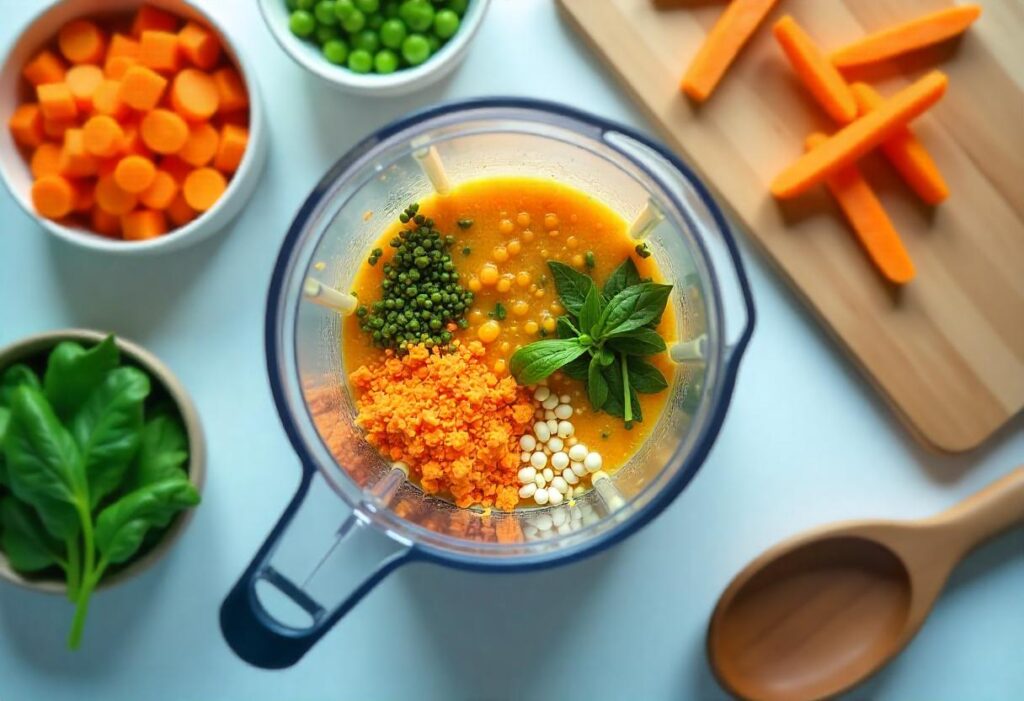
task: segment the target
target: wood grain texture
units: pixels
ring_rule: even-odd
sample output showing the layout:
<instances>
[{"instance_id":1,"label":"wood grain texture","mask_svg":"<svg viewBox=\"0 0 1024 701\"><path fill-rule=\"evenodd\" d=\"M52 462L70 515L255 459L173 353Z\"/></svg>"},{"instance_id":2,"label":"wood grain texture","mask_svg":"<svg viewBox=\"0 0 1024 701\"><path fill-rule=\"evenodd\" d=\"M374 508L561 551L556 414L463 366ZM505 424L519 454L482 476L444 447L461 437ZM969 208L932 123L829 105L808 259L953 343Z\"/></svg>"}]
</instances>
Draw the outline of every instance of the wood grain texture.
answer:
<instances>
[{"instance_id":1,"label":"wood grain texture","mask_svg":"<svg viewBox=\"0 0 1024 701\"><path fill-rule=\"evenodd\" d=\"M935 67L950 75L950 89L942 101L912 125L948 180L953 195L934 210L923 204L876 153L860 164L903 237L918 270L918 278L901 290L890 286L876 272L835 205L821 187L793 202L778 203L769 196L769 183L782 168L800 155L805 136L815 130L833 131L835 127L797 81L771 35L770 24L784 13L792 14L820 45L828 50L889 24L953 4L944 0L787 0L772 14L705 104L693 104L677 90L680 78L722 5L684 3L679 7L643 0L558 0L565 16L607 63L673 148L693 164L744 224L751 237L918 437L943 451L958 452L976 447L1024 408L1024 41L1024 5L1017 0L986 0L981 18L962 38L850 76L868 82L887 95Z\"/></svg>"}]
</instances>

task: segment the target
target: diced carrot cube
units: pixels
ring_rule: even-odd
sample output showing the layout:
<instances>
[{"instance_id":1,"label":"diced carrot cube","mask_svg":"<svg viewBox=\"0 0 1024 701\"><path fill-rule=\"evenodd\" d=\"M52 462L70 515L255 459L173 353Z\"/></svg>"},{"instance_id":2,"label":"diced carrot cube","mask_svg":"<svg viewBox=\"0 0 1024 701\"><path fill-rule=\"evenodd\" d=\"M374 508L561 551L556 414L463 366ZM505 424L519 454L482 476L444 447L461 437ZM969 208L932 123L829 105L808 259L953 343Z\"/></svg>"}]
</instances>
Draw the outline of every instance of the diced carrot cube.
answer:
<instances>
[{"instance_id":1,"label":"diced carrot cube","mask_svg":"<svg viewBox=\"0 0 1024 701\"><path fill-rule=\"evenodd\" d=\"M92 211L90 219L92 230L101 235L113 238L119 238L121 234L121 220L120 216L109 213L99 206L95 206Z\"/></svg>"},{"instance_id":2,"label":"diced carrot cube","mask_svg":"<svg viewBox=\"0 0 1024 701\"><path fill-rule=\"evenodd\" d=\"M173 14L150 5L142 5L139 9L132 26L132 34L138 38L145 31L152 30L170 32L175 32L179 25L178 17Z\"/></svg>"},{"instance_id":3,"label":"diced carrot cube","mask_svg":"<svg viewBox=\"0 0 1024 701\"><path fill-rule=\"evenodd\" d=\"M184 195L179 191L171 203L166 209L167 216L176 227L181 227L193 220L198 214L185 200Z\"/></svg>"},{"instance_id":4,"label":"diced carrot cube","mask_svg":"<svg viewBox=\"0 0 1024 701\"><path fill-rule=\"evenodd\" d=\"M177 35L167 32L149 30L143 32L141 36L139 59L140 63L156 71L169 72L175 72L180 69L180 50Z\"/></svg>"},{"instance_id":5,"label":"diced carrot cube","mask_svg":"<svg viewBox=\"0 0 1024 701\"><path fill-rule=\"evenodd\" d=\"M125 240L141 241L158 237L167 232L167 222L162 212L148 209L134 211L121 217L122 232Z\"/></svg>"},{"instance_id":6,"label":"diced carrot cube","mask_svg":"<svg viewBox=\"0 0 1024 701\"><path fill-rule=\"evenodd\" d=\"M104 71L107 78L114 80L120 80L131 66L138 64L138 59L125 56L116 56L108 59L105 64Z\"/></svg>"},{"instance_id":7,"label":"diced carrot cube","mask_svg":"<svg viewBox=\"0 0 1024 701\"><path fill-rule=\"evenodd\" d=\"M219 146L214 161L214 167L225 173L232 173L236 171L244 155L248 142L249 133L247 128L230 125L225 125L221 131Z\"/></svg>"},{"instance_id":8,"label":"diced carrot cube","mask_svg":"<svg viewBox=\"0 0 1024 701\"><path fill-rule=\"evenodd\" d=\"M178 34L178 38L182 54L194 65L205 70L213 68L219 60L221 48L219 41L213 32L193 21L189 21Z\"/></svg>"},{"instance_id":9,"label":"diced carrot cube","mask_svg":"<svg viewBox=\"0 0 1024 701\"><path fill-rule=\"evenodd\" d=\"M85 148L84 130L77 128L68 128L64 135L64 141L59 162L60 173L67 177L88 177L96 174L99 166L99 160Z\"/></svg>"},{"instance_id":10,"label":"diced carrot cube","mask_svg":"<svg viewBox=\"0 0 1024 701\"><path fill-rule=\"evenodd\" d=\"M45 139L43 120L43 114L38 104L34 103L26 103L17 107L9 120L8 125L14 140L20 145L31 148L35 148L41 145Z\"/></svg>"},{"instance_id":11,"label":"diced carrot cube","mask_svg":"<svg viewBox=\"0 0 1024 701\"><path fill-rule=\"evenodd\" d=\"M64 81L66 68L64 62L53 51L45 50L34 57L23 69L23 76L31 83L36 86L48 83L58 83Z\"/></svg>"},{"instance_id":12,"label":"diced carrot cube","mask_svg":"<svg viewBox=\"0 0 1024 701\"><path fill-rule=\"evenodd\" d=\"M43 142L33 152L30 163L30 170L34 178L38 178L48 175L58 175L60 172L60 156L62 148L61 145L51 142Z\"/></svg>"},{"instance_id":13,"label":"diced carrot cube","mask_svg":"<svg viewBox=\"0 0 1024 701\"><path fill-rule=\"evenodd\" d=\"M140 43L134 39L120 33L114 33L111 38L106 58L109 59L122 57L138 59L140 54Z\"/></svg>"},{"instance_id":14,"label":"diced carrot cube","mask_svg":"<svg viewBox=\"0 0 1024 701\"><path fill-rule=\"evenodd\" d=\"M128 106L140 111L149 111L157 106L168 84L168 80L144 65L136 65L128 68L121 81L118 96Z\"/></svg>"},{"instance_id":15,"label":"diced carrot cube","mask_svg":"<svg viewBox=\"0 0 1024 701\"><path fill-rule=\"evenodd\" d=\"M120 96L122 85L120 81L105 79L97 88L93 96L93 111L97 114L112 116L120 121L125 119L129 113L129 107L122 100Z\"/></svg>"},{"instance_id":16,"label":"diced carrot cube","mask_svg":"<svg viewBox=\"0 0 1024 701\"><path fill-rule=\"evenodd\" d=\"M37 86L36 90L40 108L44 117L53 120L63 120L76 118L78 114L77 106L69 87L66 83L48 83Z\"/></svg>"},{"instance_id":17,"label":"diced carrot cube","mask_svg":"<svg viewBox=\"0 0 1024 701\"><path fill-rule=\"evenodd\" d=\"M212 76L216 85L220 97L219 102L219 110L223 113L244 109L249 105L247 90L239 74L233 67L224 67L214 72Z\"/></svg>"},{"instance_id":18,"label":"diced carrot cube","mask_svg":"<svg viewBox=\"0 0 1024 701\"><path fill-rule=\"evenodd\" d=\"M69 22L60 29L58 35L58 45L61 52L68 61L75 65L84 64L99 64L103 59L106 48L106 41L102 31L94 22L84 19L77 19Z\"/></svg>"}]
</instances>

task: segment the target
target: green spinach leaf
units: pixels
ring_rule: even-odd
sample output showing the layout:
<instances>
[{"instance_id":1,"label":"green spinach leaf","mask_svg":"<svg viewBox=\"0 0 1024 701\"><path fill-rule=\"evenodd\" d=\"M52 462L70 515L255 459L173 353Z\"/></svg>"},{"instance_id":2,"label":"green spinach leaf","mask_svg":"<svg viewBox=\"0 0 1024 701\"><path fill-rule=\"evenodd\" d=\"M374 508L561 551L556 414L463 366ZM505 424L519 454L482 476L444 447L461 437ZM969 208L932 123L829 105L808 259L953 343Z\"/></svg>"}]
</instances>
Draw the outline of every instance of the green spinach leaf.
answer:
<instances>
[{"instance_id":1,"label":"green spinach leaf","mask_svg":"<svg viewBox=\"0 0 1024 701\"><path fill-rule=\"evenodd\" d=\"M594 284L590 277L561 262L555 261L548 261L548 265L551 271L563 307L574 315L578 316L587 294Z\"/></svg>"},{"instance_id":2,"label":"green spinach leaf","mask_svg":"<svg viewBox=\"0 0 1024 701\"><path fill-rule=\"evenodd\" d=\"M641 278L635 264L631 258L626 258L612 273L605 282L603 289L603 295L606 301L610 300L623 290L627 288L641 283Z\"/></svg>"},{"instance_id":3,"label":"green spinach leaf","mask_svg":"<svg viewBox=\"0 0 1024 701\"><path fill-rule=\"evenodd\" d=\"M198 492L189 481L179 478L172 478L143 487L124 496L103 510L96 520L96 545L103 559L113 564L125 562L137 552L149 530L154 527L165 527L178 512L197 505L200 500Z\"/></svg>"},{"instance_id":4,"label":"green spinach leaf","mask_svg":"<svg viewBox=\"0 0 1024 701\"><path fill-rule=\"evenodd\" d=\"M635 329L643 327L660 316L666 305L672 286L653 283L642 283L625 289L609 301L593 331L595 338L606 338L623 335Z\"/></svg>"},{"instance_id":5,"label":"green spinach leaf","mask_svg":"<svg viewBox=\"0 0 1024 701\"><path fill-rule=\"evenodd\" d=\"M550 339L535 342L520 349L513 354L510 364L510 370L520 383L526 385L534 384L557 370L567 363L586 353L587 349L574 339Z\"/></svg>"},{"instance_id":6,"label":"green spinach leaf","mask_svg":"<svg viewBox=\"0 0 1024 701\"><path fill-rule=\"evenodd\" d=\"M187 437L181 423L175 418L164 414L148 421L142 431L139 449L126 478L124 485L125 491L131 491L150 484L174 477L187 478L184 468L189 456Z\"/></svg>"},{"instance_id":7,"label":"green spinach leaf","mask_svg":"<svg viewBox=\"0 0 1024 701\"><path fill-rule=\"evenodd\" d=\"M38 389L41 387L39 379L35 372L25 364L19 363L6 369L0 379L0 407L4 407L9 406L11 395L15 388L23 385L27 385Z\"/></svg>"},{"instance_id":8,"label":"green spinach leaf","mask_svg":"<svg viewBox=\"0 0 1024 701\"><path fill-rule=\"evenodd\" d=\"M150 381L146 374L134 367L119 367L109 372L75 415L71 423L71 431L80 449L89 486L90 506L95 507L103 497L112 492L123 480L128 467L138 448L143 424L143 404L150 391Z\"/></svg>"},{"instance_id":9,"label":"green spinach leaf","mask_svg":"<svg viewBox=\"0 0 1024 701\"><path fill-rule=\"evenodd\" d=\"M112 335L87 351L75 342L63 342L57 345L50 355L43 381L43 385L46 397L56 413L62 420L70 420L86 401L95 388L100 384L107 373L118 365L120 360L119 352Z\"/></svg>"},{"instance_id":10,"label":"green spinach leaf","mask_svg":"<svg viewBox=\"0 0 1024 701\"><path fill-rule=\"evenodd\" d=\"M10 418L10 411L7 407L0 406L0 487L10 484L7 477L6 462L3 449L4 441Z\"/></svg>"},{"instance_id":11,"label":"green spinach leaf","mask_svg":"<svg viewBox=\"0 0 1024 701\"><path fill-rule=\"evenodd\" d=\"M628 355L637 356L645 356L657 354L666 350L666 343L659 334L650 328L643 327L612 338L607 341L606 345L614 351Z\"/></svg>"},{"instance_id":12,"label":"green spinach leaf","mask_svg":"<svg viewBox=\"0 0 1024 701\"><path fill-rule=\"evenodd\" d=\"M608 399L609 387L602 374L602 366L599 354L591 358L588 369L587 385L588 397L592 406L596 410L600 410Z\"/></svg>"},{"instance_id":13,"label":"green spinach leaf","mask_svg":"<svg viewBox=\"0 0 1024 701\"><path fill-rule=\"evenodd\" d=\"M660 392L668 387L668 383L664 376L655 366L640 358L634 357L628 361L628 372L630 384L637 392L651 394Z\"/></svg>"},{"instance_id":14,"label":"green spinach leaf","mask_svg":"<svg viewBox=\"0 0 1024 701\"><path fill-rule=\"evenodd\" d=\"M579 327L582 334L590 334L601 314L603 305L601 295L596 286L592 285L585 298L579 313Z\"/></svg>"},{"instance_id":15,"label":"green spinach leaf","mask_svg":"<svg viewBox=\"0 0 1024 701\"><path fill-rule=\"evenodd\" d=\"M78 449L73 437L62 425L43 394L37 389L23 385L13 392L11 400L11 414L4 446L8 481L15 496L35 508L49 532L55 537L65 541L77 535L80 527L80 511L88 509L89 502L87 481Z\"/></svg>"},{"instance_id":16,"label":"green spinach leaf","mask_svg":"<svg viewBox=\"0 0 1024 701\"><path fill-rule=\"evenodd\" d=\"M11 495L0 501L0 545L10 564L16 570L22 572L36 572L55 565L68 568L63 556L63 545L48 534L41 521L31 507L19 501Z\"/></svg>"}]
</instances>

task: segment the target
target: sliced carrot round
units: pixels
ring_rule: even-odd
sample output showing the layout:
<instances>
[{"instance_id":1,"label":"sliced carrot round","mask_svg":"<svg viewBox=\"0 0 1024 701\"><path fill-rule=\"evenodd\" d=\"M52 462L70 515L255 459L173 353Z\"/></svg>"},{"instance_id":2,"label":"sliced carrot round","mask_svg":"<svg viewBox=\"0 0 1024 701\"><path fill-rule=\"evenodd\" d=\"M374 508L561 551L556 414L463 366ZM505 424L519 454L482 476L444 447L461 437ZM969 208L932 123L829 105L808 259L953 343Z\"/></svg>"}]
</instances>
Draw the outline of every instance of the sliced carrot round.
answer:
<instances>
[{"instance_id":1,"label":"sliced carrot round","mask_svg":"<svg viewBox=\"0 0 1024 701\"><path fill-rule=\"evenodd\" d=\"M205 211L211 208L218 200L227 188L225 176L215 169L206 167L195 170L186 178L183 187L183 192L186 203L196 211Z\"/></svg>"},{"instance_id":2,"label":"sliced carrot round","mask_svg":"<svg viewBox=\"0 0 1024 701\"><path fill-rule=\"evenodd\" d=\"M65 80L79 109L87 111L92 109L94 95L104 80L104 73L98 66L90 64L75 65L67 71Z\"/></svg>"},{"instance_id":3,"label":"sliced carrot round","mask_svg":"<svg viewBox=\"0 0 1024 701\"><path fill-rule=\"evenodd\" d=\"M122 216L121 221L123 236L126 240L145 240L155 238L167 232L166 220L162 212L151 210L139 210Z\"/></svg>"},{"instance_id":4,"label":"sliced carrot round","mask_svg":"<svg viewBox=\"0 0 1024 701\"><path fill-rule=\"evenodd\" d=\"M137 194L147 189L153 182L156 172L156 167L150 159L139 155L129 155L119 161L113 173L114 178L119 187L127 192Z\"/></svg>"},{"instance_id":5,"label":"sliced carrot round","mask_svg":"<svg viewBox=\"0 0 1024 701\"><path fill-rule=\"evenodd\" d=\"M119 216L127 213L133 210L137 203L137 196L133 193L125 191L117 182L114 174L99 176L94 192L97 206L109 214Z\"/></svg>"},{"instance_id":6,"label":"sliced carrot round","mask_svg":"<svg viewBox=\"0 0 1024 701\"><path fill-rule=\"evenodd\" d=\"M139 197L141 203L150 209L163 210L170 206L179 190L179 184L170 173L158 169L149 188L142 192Z\"/></svg>"},{"instance_id":7,"label":"sliced carrot round","mask_svg":"<svg viewBox=\"0 0 1024 701\"><path fill-rule=\"evenodd\" d=\"M44 142L37 147L31 156L30 169L33 177L37 179L47 175L58 175L60 170L61 146L55 143L49 142Z\"/></svg>"},{"instance_id":8,"label":"sliced carrot round","mask_svg":"<svg viewBox=\"0 0 1024 701\"><path fill-rule=\"evenodd\" d=\"M178 153L185 145L189 137L189 129L187 123L178 115L166 109L155 109L145 115L140 124L140 132L144 144L154 152L166 155Z\"/></svg>"},{"instance_id":9,"label":"sliced carrot round","mask_svg":"<svg viewBox=\"0 0 1024 701\"><path fill-rule=\"evenodd\" d=\"M121 231L121 227L120 216L109 213L97 205L93 208L90 219L93 231L104 236L115 238L119 238Z\"/></svg>"},{"instance_id":10,"label":"sliced carrot round","mask_svg":"<svg viewBox=\"0 0 1024 701\"><path fill-rule=\"evenodd\" d=\"M96 24L88 20L78 19L68 23L61 28L58 34L58 45L61 52L67 60L73 64L99 63L103 57L105 49L105 41L102 32Z\"/></svg>"},{"instance_id":11,"label":"sliced carrot round","mask_svg":"<svg viewBox=\"0 0 1024 701\"><path fill-rule=\"evenodd\" d=\"M74 207L75 194L74 189L68 180L58 175L46 175L34 181L31 191L31 195L34 208L41 216L51 219L59 219L68 215Z\"/></svg>"},{"instance_id":12,"label":"sliced carrot round","mask_svg":"<svg viewBox=\"0 0 1024 701\"><path fill-rule=\"evenodd\" d=\"M201 167L209 164L217 153L220 140L219 132L211 125L205 122L193 125L190 129L188 139L178 155L185 162L196 167Z\"/></svg>"},{"instance_id":13,"label":"sliced carrot round","mask_svg":"<svg viewBox=\"0 0 1024 701\"><path fill-rule=\"evenodd\" d=\"M85 148L88 152L100 157L111 157L115 155L121 150L124 139L124 132L119 123L111 117L106 115L97 115L88 119L83 127L84 143Z\"/></svg>"},{"instance_id":14,"label":"sliced carrot round","mask_svg":"<svg viewBox=\"0 0 1024 701\"><path fill-rule=\"evenodd\" d=\"M220 94L216 83L209 75L199 70L190 68L180 71L174 79L170 93L172 106L176 112L189 121L204 121L213 116L218 110L220 99Z\"/></svg>"},{"instance_id":15,"label":"sliced carrot round","mask_svg":"<svg viewBox=\"0 0 1024 701\"><path fill-rule=\"evenodd\" d=\"M166 210L168 218L172 221L175 226L181 227L193 220L197 216L197 212L185 201L183 194L180 191Z\"/></svg>"}]
</instances>

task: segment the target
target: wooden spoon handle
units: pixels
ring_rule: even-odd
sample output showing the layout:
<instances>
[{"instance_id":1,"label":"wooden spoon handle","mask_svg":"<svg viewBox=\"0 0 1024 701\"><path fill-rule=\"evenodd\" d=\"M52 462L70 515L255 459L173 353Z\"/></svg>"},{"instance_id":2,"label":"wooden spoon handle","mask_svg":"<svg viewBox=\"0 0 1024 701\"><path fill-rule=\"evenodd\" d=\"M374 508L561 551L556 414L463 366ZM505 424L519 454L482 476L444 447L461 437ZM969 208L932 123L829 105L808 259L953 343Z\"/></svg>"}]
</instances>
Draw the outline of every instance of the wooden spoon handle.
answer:
<instances>
[{"instance_id":1,"label":"wooden spoon handle","mask_svg":"<svg viewBox=\"0 0 1024 701\"><path fill-rule=\"evenodd\" d=\"M934 518L935 523L945 527L951 539L960 546L962 552L966 552L999 533L1024 521L1024 466L1021 466Z\"/></svg>"}]
</instances>

